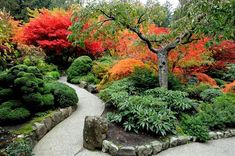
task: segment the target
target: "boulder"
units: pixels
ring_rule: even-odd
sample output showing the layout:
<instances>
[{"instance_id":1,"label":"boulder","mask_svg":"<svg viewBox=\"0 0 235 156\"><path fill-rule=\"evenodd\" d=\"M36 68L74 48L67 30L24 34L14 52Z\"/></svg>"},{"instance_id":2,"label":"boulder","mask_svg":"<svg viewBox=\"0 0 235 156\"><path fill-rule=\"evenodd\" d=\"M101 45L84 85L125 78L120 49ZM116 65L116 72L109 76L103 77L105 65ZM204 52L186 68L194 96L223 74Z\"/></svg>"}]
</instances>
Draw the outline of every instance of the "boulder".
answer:
<instances>
[{"instance_id":1,"label":"boulder","mask_svg":"<svg viewBox=\"0 0 235 156\"><path fill-rule=\"evenodd\" d=\"M48 117L44 119L43 122L47 129L47 131L49 131L53 128L52 119L49 117Z\"/></svg>"},{"instance_id":2,"label":"boulder","mask_svg":"<svg viewBox=\"0 0 235 156\"><path fill-rule=\"evenodd\" d=\"M117 156L136 156L136 152L134 147L130 146L124 146L126 147L121 147L118 151L116 155Z\"/></svg>"},{"instance_id":3,"label":"boulder","mask_svg":"<svg viewBox=\"0 0 235 156\"><path fill-rule=\"evenodd\" d=\"M151 142L151 143L153 150L153 154L156 154L162 151L163 147L163 146L162 142L158 141L155 141Z\"/></svg>"},{"instance_id":4,"label":"boulder","mask_svg":"<svg viewBox=\"0 0 235 156\"><path fill-rule=\"evenodd\" d=\"M79 85L79 87L83 88L87 88L88 87L88 83L84 81L81 81Z\"/></svg>"},{"instance_id":5,"label":"boulder","mask_svg":"<svg viewBox=\"0 0 235 156\"><path fill-rule=\"evenodd\" d=\"M107 121L100 117L90 116L86 116L84 125L83 136L83 146L88 149L91 150L100 149L102 148L102 144L105 139L106 139L108 130L108 125Z\"/></svg>"},{"instance_id":6,"label":"boulder","mask_svg":"<svg viewBox=\"0 0 235 156\"><path fill-rule=\"evenodd\" d=\"M37 140L39 140L47 133L47 129L45 125L42 123L40 123L36 122L35 124L34 122L33 128L35 131L36 132Z\"/></svg>"},{"instance_id":7,"label":"boulder","mask_svg":"<svg viewBox=\"0 0 235 156\"><path fill-rule=\"evenodd\" d=\"M59 111L55 112L51 117L51 118L53 122L53 127L59 123L61 122L62 118L62 113Z\"/></svg>"},{"instance_id":8,"label":"boulder","mask_svg":"<svg viewBox=\"0 0 235 156\"><path fill-rule=\"evenodd\" d=\"M143 146L137 146L136 148L136 152L138 156L148 156L152 155L153 151L152 146L150 145L147 145Z\"/></svg>"},{"instance_id":9,"label":"boulder","mask_svg":"<svg viewBox=\"0 0 235 156\"><path fill-rule=\"evenodd\" d=\"M60 109L61 112L64 120L65 119L71 114L68 113L70 113L68 109L64 108L65 109Z\"/></svg>"},{"instance_id":10,"label":"boulder","mask_svg":"<svg viewBox=\"0 0 235 156\"><path fill-rule=\"evenodd\" d=\"M92 93L98 93L98 89L97 89L96 85L88 85L87 90Z\"/></svg>"}]
</instances>

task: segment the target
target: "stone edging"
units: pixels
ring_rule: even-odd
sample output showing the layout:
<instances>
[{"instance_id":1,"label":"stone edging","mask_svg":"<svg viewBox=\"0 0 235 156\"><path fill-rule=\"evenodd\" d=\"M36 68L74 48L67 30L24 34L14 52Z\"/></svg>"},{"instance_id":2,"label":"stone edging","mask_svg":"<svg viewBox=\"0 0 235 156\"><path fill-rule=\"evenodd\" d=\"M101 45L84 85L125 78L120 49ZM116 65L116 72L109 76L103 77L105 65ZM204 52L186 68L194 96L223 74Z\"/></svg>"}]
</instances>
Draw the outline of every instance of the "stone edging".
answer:
<instances>
[{"instance_id":1,"label":"stone edging","mask_svg":"<svg viewBox=\"0 0 235 156\"><path fill-rule=\"evenodd\" d=\"M67 118L72 115L72 114L77 108L77 106L69 106L71 107L62 108L57 111L56 110L53 114L48 117L46 117L43 121L39 122L35 122L33 125L33 130L31 134L27 135L18 135L18 138L23 138L30 143L33 148L41 138L42 139L46 134L47 133L57 125L61 122Z\"/></svg>"},{"instance_id":2,"label":"stone edging","mask_svg":"<svg viewBox=\"0 0 235 156\"><path fill-rule=\"evenodd\" d=\"M119 146L115 144L110 141L106 140L104 140L102 146L102 150L104 153L108 153L112 155L113 156L145 156L154 155L160 152L169 148L178 146L186 144L192 142L196 142L196 138L191 136L173 136L164 142L160 141L153 141L148 144L137 146ZM214 140L218 139L231 137L235 136L235 129L229 129L225 131L219 131L215 132L213 131L209 132L210 140Z\"/></svg>"},{"instance_id":3,"label":"stone edging","mask_svg":"<svg viewBox=\"0 0 235 156\"><path fill-rule=\"evenodd\" d=\"M93 93L98 93L98 89L97 89L96 85L87 83L88 82L82 81L81 81L79 85L79 87L87 90L88 92Z\"/></svg>"}]
</instances>

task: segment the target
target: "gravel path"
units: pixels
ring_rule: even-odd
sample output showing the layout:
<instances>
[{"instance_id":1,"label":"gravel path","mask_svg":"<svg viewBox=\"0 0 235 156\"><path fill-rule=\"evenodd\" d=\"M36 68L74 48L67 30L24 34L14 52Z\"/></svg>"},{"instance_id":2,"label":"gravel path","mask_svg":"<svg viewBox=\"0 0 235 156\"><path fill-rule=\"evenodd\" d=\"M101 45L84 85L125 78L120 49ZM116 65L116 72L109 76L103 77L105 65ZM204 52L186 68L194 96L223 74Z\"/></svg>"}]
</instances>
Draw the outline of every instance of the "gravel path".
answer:
<instances>
[{"instance_id":1,"label":"gravel path","mask_svg":"<svg viewBox=\"0 0 235 156\"><path fill-rule=\"evenodd\" d=\"M100 99L83 89L82 89L75 85L70 84L66 82L66 77L62 77L59 81L66 84L71 87L75 89L79 97L78 109L69 117L55 127L41 139L35 147L33 151L36 156L92 156L107 156L109 155L99 152L91 152L83 148L83 129L85 116L90 116L101 115L104 109L104 105Z\"/></svg>"}]
</instances>

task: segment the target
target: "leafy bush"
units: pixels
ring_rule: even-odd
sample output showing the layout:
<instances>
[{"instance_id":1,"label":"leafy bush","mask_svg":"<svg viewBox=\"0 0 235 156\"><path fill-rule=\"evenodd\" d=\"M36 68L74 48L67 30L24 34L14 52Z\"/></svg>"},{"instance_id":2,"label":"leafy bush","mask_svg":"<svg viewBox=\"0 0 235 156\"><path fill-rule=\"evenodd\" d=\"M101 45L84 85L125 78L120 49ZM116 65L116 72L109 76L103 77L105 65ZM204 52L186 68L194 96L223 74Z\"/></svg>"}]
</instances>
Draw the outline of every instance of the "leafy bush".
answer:
<instances>
[{"instance_id":1,"label":"leafy bush","mask_svg":"<svg viewBox=\"0 0 235 156\"><path fill-rule=\"evenodd\" d=\"M189 135L192 136L196 137L198 141L200 141L204 142L208 140L209 140L209 132L208 128L203 122L203 121L198 118L194 116L184 116L183 119L182 119L180 124L184 132Z\"/></svg>"},{"instance_id":2,"label":"leafy bush","mask_svg":"<svg viewBox=\"0 0 235 156\"><path fill-rule=\"evenodd\" d=\"M175 132L175 128L176 116L175 118L174 113L165 107L166 104L163 102L158 100L151 96L131 96L123 102L118 104L118 113L112 113L108 115L108 119L112 122L121 123L125 129L125 130L138 132L139 131L148 131L156 134L165 135L168 133L173 133Z\"/></svg>"},{"instance_id":3,"label":"leafy bush","mask_svg":"<svg viewBox=\"0 0 235 156\"><path fill-rule=\"evenodd\" d=\"M101 81L96 77L95 76L93 73L88 73L87 75L83 76L82 75L79 79L80 82L83 81L87 82L91 84L97 84ZM74 78L73 81L74 83Z\"/></svg>"},{"instance_id":4,"label":"leafy bush","mask_svg":"<svg viewBox=\"0 0 235 156\"><path fill-rule=\"evenodd\" d=\"M222 80L217 78L215 78L215 80L218 86L224 86L225 84L226 83Z\"/></svg>"},{"instance_id":5,"label":"leafy bush","mask_svg":"<svg viewBox=\"0 0 235 156\"><path fill-rule=\"evenodd\" d=\"M89 71L90 73L92 66L92 59L90 57L86 56L82 56L78 58L74 60L74 61L68 69L67 71L68 77L68 82L72 82L72 79L78 78L79 77L84 76L88 74Z\"/></svg>"},{"instance_id":6,"label":"leafy bush","mask_svg":"<svg viewBox=\"0 0 235 156\"><path fill-rule=\"evenodd\" d=\"M151 89L144 92L144 95L151 95L156 98L160 99L161 101L166 102L169 108L177 112L181 112L188 109L192 108L193 104L193 101L188 98L187 99L188 93L179 91L174 91L168 90L164 88L153 88L155 89Z\"/></svg>"},{"instance_id":7,"label":"leafy bush","mask_svg":"<svg viewBox=\"0 0 235 156\"><path fill-rule=\"evenodd\" d=\"M63 107L74 106L78 103L78 98L76 93L75 90L64 84L57 82L50 82L45 84L48 91L54 95L54 102L56 106L63 108Z\"/></svg>"},{"instance_id":8,"label":"leafy bush","mask_svg":"<svg viewBox=\"0 0 235 156\"><path fill-rule=\"evenodd\" d=\"M221 105L225 103L229 103L235 105L235 94L233 93L226 93L228 94L224 94L215 98L214 103L221 104Z\"/></svg>"},{"instance_id":9,"label":"leafy bush","mask_svg":"<svg viewBox=\"0 0 235 156\"><path fill-rule=\"evenodd\" d=\"M196 99L200 99L200 96L201 92L202 92L207 89L211 89L211 87L207 84L201 83L198 85L188 85L185 90L189 95L190 98Z\"/></svg>"},{"instance_id":10,"label":"leafy bush","mask_svg":"<svg viewBox=\"0 0 235 156\"><path fill-rule=\"evenodd\" d=\"M0 123L3 124L13 124L17 123L22 122L29 118L31 114L30 113L26 108L22 107L22 104L17 101L9 101L2 103L0 106Z\"/></svg>"},{"instance_id":11,"label":"leafy bush","mask_svg":"<svg viewBox=\"0 0 235 156\"><path fill-rule=\"evenodd\" d=\"M140 88L147 89L154 88L158 86L159 86L158 77L157 79L156 73L155 73L151 70L148 68L139 67L135 67L134 71L132 74L131 73L130 80L133 81L135 87Z\"/></svg>"},{"instance_id":12,"label":"leafy bush","mask_svg":"<svg viewBox=\"0 0 235 156\"><path fill-rule=\"evenodd\" d=\"M183 85L179 79L174 75L172 73L168 75L168 89L173 90L181 90L182 89L182 85Z\"/></svg>"},{"instance_id":13,"label":"leafy bush","mask_svg":"<svg viewBox=\"0 0 235 156\"><path fill-rule=\"evenodd\" d=\"M218 89L207 89L202 92L200 94L201 99L206 102L213 102L214 98L216 98L218 96L222 95L222 92Z\"/></svg>"},{"instance_id":14,"label":"leafy bush","mask_svg":"<svg viewBox=\"0 0 235 156\"><path fill-rule=\"evenodd\" d=\"M11 97L12 99L12 97L14 93L12 89L10 88L0 88L0 103L6 100L9 100Z\"/></svg>"},{"instance_id":15,"label":"leafy bush","mask_svg":"<svg viewBox=\"0 0 235 156\"><path fill-rule=\"evenodd\" d=\"M227 68L229 69L224 73L224 74L222 78L223 80L230 81L234 81L235 79L235 64L229 64Z\"/></svg>"},{"instance_id":16,"label":"leafy bush","mask_svg":"<svg viewBox=\"0 0 235 156\"><path fill-rule=\"evenodd\" d=\"M27 142L25 141L16 141L12 143L6 148L6 152L8 156L33 156L32 152L33 150L32 146Z\"/></svg>"},{"instance_id":17,"label":"leafy bush","mask_svg":"<svg viewBox=\"0 0 235 156\"><path fill-rule=\"evenodd\" d=\"M58 80L60 77L60 73L57 71L50 71L52 72L48 72L45 74L45 78L49 80Z\"/></svg>"}]
</instances>

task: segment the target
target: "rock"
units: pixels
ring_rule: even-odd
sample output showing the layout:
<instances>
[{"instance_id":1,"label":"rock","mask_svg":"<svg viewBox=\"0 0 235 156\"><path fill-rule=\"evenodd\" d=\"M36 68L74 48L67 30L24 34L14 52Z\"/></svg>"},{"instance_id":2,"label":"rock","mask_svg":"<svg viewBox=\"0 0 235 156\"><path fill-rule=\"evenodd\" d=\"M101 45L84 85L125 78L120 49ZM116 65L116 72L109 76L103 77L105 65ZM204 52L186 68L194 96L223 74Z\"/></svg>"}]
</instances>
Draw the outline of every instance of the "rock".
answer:
<instances>
[{"instance_id":1,"label":"rock","mask_svg":"<svg viewBox=\"0 0 235 156\"><path fill-rule=\"evenodd\" d=\"M117 156L136 156L136 152L134 147L130 146L125 146L127 147L121 147L118 151L116 155Z\"/></svg>"},{"instance_id":2,"label":"rock","mask_svg":"<svg viewBox=\"0 0 235 156\"><path fill-rule=\"evenodd\" d=\"M230 132L232 136L235 136L235 129L231 129Z\"/></svg>"},{"instance_id":3,"label":"rock","mask_svg":"<svg viewBox=\"0 0 235 156\"><path fill-rule=\"evenodd\" d=\"M111 142L107 141L109 140L104 140L102 144L102 152L106 153L110 150L109 149Z\"/></svg>"},{"instance_id":4,"label":"rock","mask_svg":"<svg viewBox=\"0 0 235 156\"><path fill-rule=\"evenodd\" d=\"M63 119L66 119L69 115L69 110L65 108L64 109L60 109L60 111L62 114Z\"/></svg>"},{"instance_id":5,"label":"rock","mask_svg":"<svg viewBox=\"0 0 235 156\"><path fill-rule=\"evenodd\" d=\"M232 136L230 132L231 131L225 131L224 133L224 137L227 138Z\"/></svg>"},{"instance_id":6,"label":"rock","mask_svg":"<svg viewBox=\"0 0 235 156\"><path fill-rule=\"evenodd\" d=\"M87 82L83 81L81 81L79 85L81 88L87 88L88 84Z\"/></svg>"},{"instance_id":7,"label":"rock","mask_svg":"<svg viewBox=\"0 0 235 156\"><path fill-rule=\"evenodd\" d=\"M156 154L162 151L163 147L163 146L162 142L158 141L155 141L151 142L151 143L153 150L153 154Z\"/></svg>"},{"instance_id":8,"label":"rock","mask_svg":"<svg viewBox=\"0 0 235 156\"><path fill-rule=\"evenodd\" d=\"M178 139L178 144L176 145L182 145L186 144L190 141L190 137L186 136L179 136Z\"/></svg>"},{"instance_id":9,"label":"rock","mask_svg":"<svg viewBox=\"0 0 235 156\"><path fill-rule=\"evenodd\" d=\"M171 137L170 140L170 147L174 147L178 145L179 139L176 137Z\"/></svg>"},{"instance_id":10,"label":"rock","mask_svg":"<svg viewBox=\"0 0 235 156\"><path fill-rule=\"evenodd\" d=\"M43 123L39 123L38 122L34 123L33 129L35 130L37 138L37 140L39 140L47 133L47 129L45 125Z\"/></svg>"},{"instance_id":11,"label":"rock","mask_svg":"<svg viewBox=\"0 0 235 156\"><path fill-rule=\"evenodd\" d=\"M55 112L51 117L51 118L54 123L53 122L53 127L59 123L62 119L62 113L59 111Z\"/></svg>"},{"instance_id":12,"label":"rock","mask_svg":"<svg viewBox=\"0 0 235 156\"><path fill-rule=\"evenodd\" d=\"M111 142L110 143L109 148L109 152L112 156L116 156L119 149L118 146L117 146Z\"/></svg>"},{"instance_id":13,"label":"rock","mask_svg":"<svg viewBox=\"0 0 235 156\"><path fill-rule=\"evenodd\" d=\"M53 127L52 119L49 117L48 117L44 119L43 122L46 127L47 131L50 131Z\"/></svg>"},{"instance_id":14,"label":"rock","mask_svg":"<svg viewBox=\"0 0 235 156\"><path fill-rule=\"evenodd\" d=\"M223 133L221 132L216 132L216 133L218 137L218 139L223 138Z\"/></svg>"},{"instance_id":15,"label":"rock","mask_svg":"<svg viewBox=\"0 0 235 156\"><path fill-rule=\"evenodd\" d=\"M98 93L98 89L97 89L96 85L88 85L87 90L92 93Z\"/></svg>"},{"instance_id":16,"label":"rock","mask_svg":"<svg viewBox=\"0 0 235 156\"><path fill-rule=\"evenodd\" d=\"M218 134L212 131L208 133L210 134L209 135L210 139L214 139L212 140L218 139L217 135Z\"/></svg>"},{"instance_id":17,"label":"rock","mask_svg":"<svg viewBox=\"0 0 235 156\"><path fill-rule=\"evenodd\" d=\"M152 155L153 151L152 146L150 145L147 145L143 146L137 146L136 148L136 152L138 156L148 156Z\"/></svg>"},{"instance_id":18,"label":"rock","mask_svg":"<svg viewBox=\"0 0 235 156\"><path fill-rule=\"evenodd\" d=\"M67 108L67 109L69 116L72 115L74 109L70 106L70 107Z\"/></svg>"},{"instance_id":19,"label":"rock","mask_svg":"<svg viewBox=\"0 0 235 156\"><path fill-rule=\"evenodd\" d=\"M170 146L170 140L168 138L166 141L162 142L162 150L168 149Z\"/></svg>"},{"instance_id":20,"label":"rock","mask_svg":"<svg viewBox=\"0 0 235 156\"><path fill-rule=\"evenodd\" d=\"M90 116L86 116L84 125L83 136L83 146L86 148L90 150L101 149L102 147L103 140L105 140L107 136L108 128L108 123L104 119L100 117Z\"/></svg>"}]
</instances>

